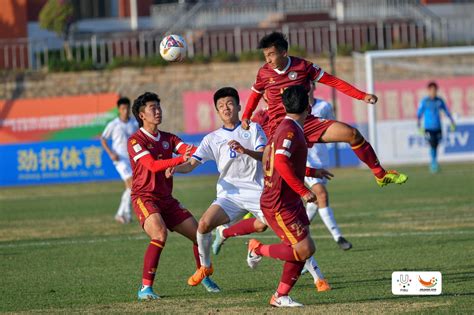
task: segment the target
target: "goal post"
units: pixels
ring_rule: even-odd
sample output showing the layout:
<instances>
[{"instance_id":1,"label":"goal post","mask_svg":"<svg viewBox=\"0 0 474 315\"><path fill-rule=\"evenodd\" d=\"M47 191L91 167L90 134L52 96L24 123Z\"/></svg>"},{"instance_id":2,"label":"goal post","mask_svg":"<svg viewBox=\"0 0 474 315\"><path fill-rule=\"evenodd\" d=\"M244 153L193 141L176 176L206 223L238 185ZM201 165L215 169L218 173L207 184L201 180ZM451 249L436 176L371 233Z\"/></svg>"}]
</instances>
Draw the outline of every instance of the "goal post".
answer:
<instances>
[{"instance_id":1,"label":"goal post","mask_svg":"<svg viewBox=\"0 0 474 315\"><path fill-rule=\"evenodd\" d=\"M474 46L408 49L377 51L370 51L363 53L354 53L355 75L356 82L361 87L365 86L367 92L380 96L378 103L374 105L369 104L367 111L367 133L369 141L377 152L380 148L380 144L384 145L387 139L378 139L379 135L377 124L379 120L388 121L414 121L416 117L416 106L425 91L426 83L430 81L440 81L440 88L441 96L447 100L448 107L455 102L454 113L463 118L474 115L471 109L472 99L474 91ZM444 80L450 80L448 85ZM389 162L396 162L395 158ZM445 87L449 85L449 90ZM378 112L380 109L383 113Z\"/></svg>"}]
</instances>

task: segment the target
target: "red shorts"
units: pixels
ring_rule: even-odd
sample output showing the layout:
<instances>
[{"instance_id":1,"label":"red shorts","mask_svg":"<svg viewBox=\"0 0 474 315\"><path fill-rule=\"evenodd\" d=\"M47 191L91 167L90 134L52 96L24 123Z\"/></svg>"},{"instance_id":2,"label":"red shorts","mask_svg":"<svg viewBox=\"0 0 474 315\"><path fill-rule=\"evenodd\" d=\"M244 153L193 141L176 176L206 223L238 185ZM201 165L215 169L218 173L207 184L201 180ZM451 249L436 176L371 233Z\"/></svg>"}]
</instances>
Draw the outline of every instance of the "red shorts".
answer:
<instances>
[{"instance_id":1,"label":"red shorts","mask_svg":"<svg viewBox=\"0 0 474 315\"><path fill-rule=\"evenodd\" d=\"M310 146L308 147L312 147L312 144L317 143L325 132L336 120L329 120L313 116L309 114L305 121L304 128L304 135L306 140ZM275 133L276 129L281 121L275 124L271 124L270 131L271 136ZM270 141L267 142L270 143Z\"/></svg>"},{"instance_id":2,"label":"red shorts","mask_svg":"<svg viewBox=\"0 0 474 315\"><path fill-rule=\"evenodd\" d=\"M297 208L289 209L284 209L277 211L262 208L262 211L268 224L282 241L286 244L293 245L305 239L309 233L308 228L310 223L304 206L302 202Z\"/></svg>"},{"instance_id":3,"label":"red shorts","mask_svg":"<svg viewBox=\"0 0 474 315\"><path fill-rule=\"evenodd\" d=\"M306 119L304 125L304 134L307 142L312 144L320 141L320 139L325 132L332 124L336 122L335 120L328 120L310 115Z\"/></svg>"},{"instance_id":4,"label":"red shorts","mask_svg":"<svg viewBox=\"0 0 474 315\"><path fill-rule=\"evenodd\" d=\"M145 221L151 214L155 213L159 213L162 217L165 223L167 228L172 231L175 226L181 223L192 216L192 214L180 204L178 200L177 200L172 197L165 199L158 199L150 197L139 196L132 199L132 205L135 212L139 220L142 227L143 227Z\"/></svg>"}]
</instances>

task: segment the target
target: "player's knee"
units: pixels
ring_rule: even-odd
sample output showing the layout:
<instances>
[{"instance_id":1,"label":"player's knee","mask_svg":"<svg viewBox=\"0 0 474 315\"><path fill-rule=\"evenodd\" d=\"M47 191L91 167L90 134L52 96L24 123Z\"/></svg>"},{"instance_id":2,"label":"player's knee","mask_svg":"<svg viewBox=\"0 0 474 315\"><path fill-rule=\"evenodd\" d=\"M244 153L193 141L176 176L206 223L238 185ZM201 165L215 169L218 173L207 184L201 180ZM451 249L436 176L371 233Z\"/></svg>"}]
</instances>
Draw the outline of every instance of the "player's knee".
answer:
<instances>
[{"instance_id":1,"label":"player's knee","mask_svg":"<svg viewBox=\"0 0 474 315\"><path fill-rule=\"evenodd\" d=\"M328 202L328 196L326 191L321 191L317 193L316 192L317 203L320 208L326 207Z\"/></svg>"},{"instance_id":2,"label":"player's knee","mask_svg":"<svg viewBox=\"0 0 474 315\"><path fill-rule=\"evenodd\" d=\"M315 250L315 245L312 239L308 239L298 248L297 253L300 261L308 260L307 259L309 258L314 254Z\"/></svg>"},{"instance_id":3,"label":"player's knee","mask_svg":"<svg viewBox=\"0 0 474 315\"><path fill-rule=\"evenodd\" d=\"M259 233L266 231L267 227L268 226L258 220L257 219L254 223L255 231Z\"/></svg>"},{"instance_id":4,"label":"player's knee","mask_svg":"<svg viewBox=\"0 0 474 315\"><path fill-rule=\"evenodd\" d=\"M206 217L202 217L199 221L198 226L198 232L202 234L205 234L211 232L213 228L211 225L211 223Z\"/></svg>"},{"instance_id":5,"label":"player's knee","mask_svg":"<svg viewBox=\"0 0 474 315\"><path fill-rule=\"evenodd\" d=\"M362 135L359 131L358 129L354 128L351 127L351 135L350 144L353 145L357 145L364 141L364 137Z\"/></svg>"},{"instance_id":6,"label":"player's knee","mask_svg":"<svg viewBox=\"0 0 474 315\"><path fill-rule=\"evenodd\" d=\"M167 237L167 229L160 226L155 226L151 231L150 230L148 234L151 239L158 240L164 242L166 241Z\"/></svg>"}]
</instances>

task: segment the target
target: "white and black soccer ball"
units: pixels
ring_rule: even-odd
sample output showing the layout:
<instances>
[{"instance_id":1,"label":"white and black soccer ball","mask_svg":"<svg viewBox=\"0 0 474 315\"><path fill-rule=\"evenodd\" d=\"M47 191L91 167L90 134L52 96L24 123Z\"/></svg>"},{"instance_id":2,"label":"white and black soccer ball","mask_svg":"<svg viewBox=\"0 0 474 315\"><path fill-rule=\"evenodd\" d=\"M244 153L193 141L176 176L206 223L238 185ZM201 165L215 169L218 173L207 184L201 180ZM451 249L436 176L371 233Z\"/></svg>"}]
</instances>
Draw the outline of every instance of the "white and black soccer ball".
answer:
<instances>
[{"instance_id":1,"label":"white and black soccer ball","mask_svg":"<svg viewBox=\"0 0 474 315\"><path fill-rule=\"evenodd\" d=\"M176 62L181 61L185 58L186 54L187 45L183 37L179 35L168 35L163 38L160 44L160 53L164 60L172 62Z\"/></svg>"}]
</instances>

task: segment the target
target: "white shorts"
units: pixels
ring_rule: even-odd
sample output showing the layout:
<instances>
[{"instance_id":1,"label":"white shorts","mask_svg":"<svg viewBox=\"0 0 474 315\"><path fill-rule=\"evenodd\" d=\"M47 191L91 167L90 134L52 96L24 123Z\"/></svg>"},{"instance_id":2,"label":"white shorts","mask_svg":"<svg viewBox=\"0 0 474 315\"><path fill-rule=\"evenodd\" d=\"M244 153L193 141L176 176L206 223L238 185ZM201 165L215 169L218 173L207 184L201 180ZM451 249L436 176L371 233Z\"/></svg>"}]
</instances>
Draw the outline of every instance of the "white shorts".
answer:
<instances>
[{"instance_id":1,"label":"white shorts","mask_svg":"<svg viewBox=\"0 0 474 315\"><path fill-rule=\"evenodd\" d=\"M246 198L243 200L236 195L232 197L219 197L211 204L220 206L225 212L229 218L231 224L239 220L245 215L249 212L253 214L255 218L266 224L267 224L263 213L260 208L260 198L252 198L254 199Z\"/></svg>"},{"instance_id":2,"label":"white shorts","mask_svg":"<svg viewBox=\"0 0 474 315\"><path fill-rule=\"evenodd\" d=\"M132 177L132 172L131 168L130 163L128 160L124 160L120 159L122 160L116 161L115 160L114 165L122 180L124 180L124 181Z\"/></svg>"},{"instance_id":3,"label":"white shorts","mask_svg":"<svg viewBox=\"0 0 474 315\"><path fill-rule=\"evenodd\" d=\"M325 178L318 178L310 177L306 177L305 176L304 181L307 187L311 188L313 185L318 184L326 185L328 180Z\"/></svg>"}]
</instances>

